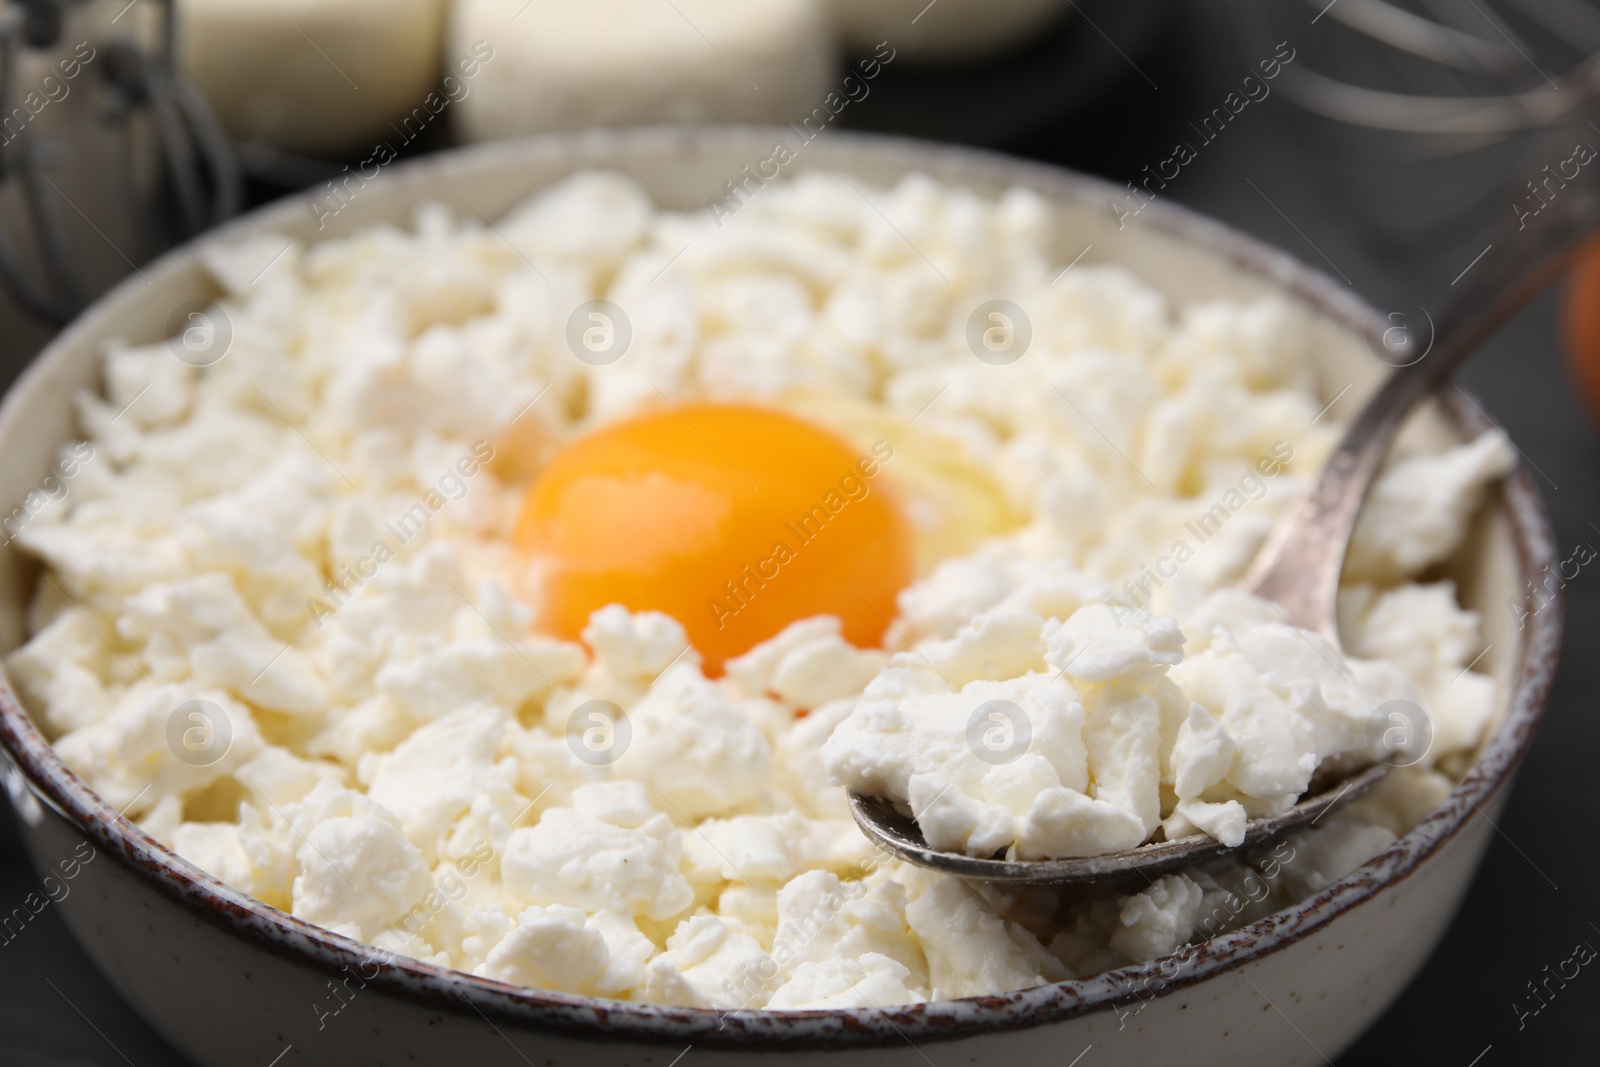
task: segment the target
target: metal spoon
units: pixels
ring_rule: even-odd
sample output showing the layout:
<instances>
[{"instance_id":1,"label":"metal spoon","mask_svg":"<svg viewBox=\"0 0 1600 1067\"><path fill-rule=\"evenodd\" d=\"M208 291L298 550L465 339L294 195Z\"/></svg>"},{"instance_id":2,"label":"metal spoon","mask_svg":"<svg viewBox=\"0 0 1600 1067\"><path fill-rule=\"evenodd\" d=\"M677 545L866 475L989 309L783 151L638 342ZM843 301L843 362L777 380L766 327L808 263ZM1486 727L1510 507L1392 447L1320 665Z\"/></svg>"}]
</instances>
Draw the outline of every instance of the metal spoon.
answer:
<instances>
[{"instance_id":1,"label":"metal spoon","mask_svg":"<svg viewBox=\"0 0 1600 1067\"><path fill-rule=\"evenodd\" d=\"M1564 269L1586 232L1600 224L1600 159L1593 159L1559 187L1548 185L1538 214L1518 213L1519 226L1508 226L1491 245L1485 257L1457 281L1447 312L1439 317L1431 344L1411 330L1396 331L1388 318L1376 321L1367 340L1396 370L1355 418L1307 494L1277 520L1245 579L1255 593L1275 603L1290 624L1318 633L1339 649L1336 598L1343 563L1362 503L1401 424L1484 341ZM1378 762L1349 776L1318 782L1292 809L1278 816L1248 822L1243 844L1229 848L1204 833L1096 856L1056 860L1016 861L936 851L927 845L913 820L899 813L887 798L850 794L850 810L865 835L908 862L966 878L992 882L1046 884L1090 883L1157 874L1272 841L1357 799L1385 776L1391 766ZM1530 157L1541 162L1570 159L1571 141L1565 150L1553 149Z\"/></svg>"}]
</instances>

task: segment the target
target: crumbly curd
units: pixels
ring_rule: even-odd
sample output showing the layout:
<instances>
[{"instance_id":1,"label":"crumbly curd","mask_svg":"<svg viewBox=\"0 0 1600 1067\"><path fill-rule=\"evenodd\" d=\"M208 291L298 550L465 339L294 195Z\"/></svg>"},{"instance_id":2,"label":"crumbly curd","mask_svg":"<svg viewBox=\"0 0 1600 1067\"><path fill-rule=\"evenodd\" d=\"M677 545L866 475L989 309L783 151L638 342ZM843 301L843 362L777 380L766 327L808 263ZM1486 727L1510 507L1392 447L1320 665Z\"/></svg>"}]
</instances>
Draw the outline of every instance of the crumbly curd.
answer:
<instances>
[{"instance_id":1,"label":"crumbly curd","mask_svg":"<svg viewBox=\"0 0 1600 1067\"><path fill-rule=\"evenodd\" d=\"M1513 460L1499 437L1391 461L1357 530L1340 603L1345 650L1293 628L1239 582L1273 519L1315 471L1342 427L1315 392L1310 319L1285 299L1179 305L1120 267L1081 262L1063 275L1049 205L1022 188L991 200L914 175L887 189L823 173L768 187L731 221L659 210L625 177L587 172L538 194L492 227L429 205L408 229L384 226L310 247L270 234L205 253L222 294L205 315L228 326L224 351L111 345L101 388L75 400L93 460L16 537L46 567L30 609L31 639L6 659L9 675L68 766L192 865L269 904L373 947L508 982L592 996L723 1009L842 1009L1001 993L1159 957L1318 892L1393 843L1442 800L1497 703L1494 681L1469 669L1483 643L1449 582L1414 577L1454 552L1485 489ZM867 597L880 647L857 647L845 610L789 620L720 665L687 638L705 619L601 603L568 639L545 627L547 588L515 538L529 485L571 444L641 414L735 401L809 418L881 468L863 492L892 495L910 527L912 572L896 600ZM1247 819L1284 810L1324 764L1411 755L1370 795L1274 848L1163 876L1139 891L976 888L876 852L848 818L846 788L894 797L937 846L981 855L1080 856L1198 832L1237 842ZM1425 710L1428 743L1371 730L1375 711L1395 702ZM786 564L755 586L739 577L702 598L742 609L795 575ZM592 532L620 552L665 530L643 512ZM602 321L573 315L606 300Z\"/></svg>"}]
</instances>

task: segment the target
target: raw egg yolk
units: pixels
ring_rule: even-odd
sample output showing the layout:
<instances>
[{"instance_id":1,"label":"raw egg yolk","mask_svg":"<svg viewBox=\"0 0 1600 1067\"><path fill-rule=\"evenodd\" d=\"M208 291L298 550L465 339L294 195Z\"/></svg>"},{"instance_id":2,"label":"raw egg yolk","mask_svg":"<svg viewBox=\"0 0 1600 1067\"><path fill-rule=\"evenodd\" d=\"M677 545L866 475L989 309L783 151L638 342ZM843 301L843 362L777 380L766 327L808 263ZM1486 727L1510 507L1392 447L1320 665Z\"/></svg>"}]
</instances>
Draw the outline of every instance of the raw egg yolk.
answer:
<instances>
[{"instance_id":1,"label":"raw egg yolk","mask_svg":"<svg viewBox=\"0 0 1600 1067\"><path fill-rule=\"evenodd\" d=\"M825 614L840 617L845 638L861 648L879 645L895 609L896 595L911 581L914 555L911 527L881 470L894 454L887 441L862 454L822 428L781 411L748 404L697 403L637 416L582 437L558 453L527 493L515 537L517 546L535 559L543 592L540 628L570 640L578 637L594 611L611 604L666 613L680 622L714 677L725 663L798 620Z\"/></svg>"}]
</instances>

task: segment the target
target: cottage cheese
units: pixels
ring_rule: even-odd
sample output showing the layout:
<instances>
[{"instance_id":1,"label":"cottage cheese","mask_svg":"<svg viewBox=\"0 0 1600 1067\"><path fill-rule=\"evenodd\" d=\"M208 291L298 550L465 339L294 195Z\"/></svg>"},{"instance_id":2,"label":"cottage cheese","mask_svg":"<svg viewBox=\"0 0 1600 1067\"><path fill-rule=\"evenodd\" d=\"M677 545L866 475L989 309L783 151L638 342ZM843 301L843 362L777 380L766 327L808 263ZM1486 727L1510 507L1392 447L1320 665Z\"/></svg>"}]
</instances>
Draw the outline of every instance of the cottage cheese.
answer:
<instances>
[{"instance_id":1,"label":"cottage cheese","mask_svg":"<svg viewBox=\"0 0 1600 1067\"><path fill-rule=\"evenodd\" d=\"M1023 189L990 201L915 175L886 190L818 173L768 187L731 221L659 211L624 177L584 173L539 194L493 229L429 205L413 221L306 248L272 234L206 253L233 341L208 367L176 360L165 343L107 351L103 391L77 397L81 431L94 450L65 500L37 514L16 538L47 567L29 614L33 637L5 661L11 678L68 765L166 846L245 893L368 945L501 981L587 995L715 1008L837 1009L1006 992L1160 956L1314 894L1393 842L1443 799L1497 703L1493 681L1469 669L1483 642L1449 582L1414 579L1454 550L1483 491L1512 461L1498 437L1391 462L1357 531L1341 601L1343 655L1236 586L1266 530L1338 436L1312 386L1312 332L1298 309L1279 299L1177 306L1121 268L1084 263L1060 278L1048 206ZM676 619L609 606L593 615L581 646L530 633L535 604L508 543L522 488L559 444L654 400L738 397L794 406L852 436L891 437L923 564L881 650L851 648L834 618L801 619L710 679ZM1271 849L1164 876L1140 891L977 888L902 864L870 846L847 817L845 787L884 794L906 804L940 848L1069 857L1199 832L1237 842L1247 819L1284 810L1324 763L1377 757L1368 725L1375 706L1398 699L1427 710L1433 744L1361 801ZM601 367L575 358L565 339L572 308L602 296L626 310L633 334L625 359ZM1031 318L1032 347L1005 367L973 358L967 322L980 302L1004 294Z\"/></svg>"}]
</instances>

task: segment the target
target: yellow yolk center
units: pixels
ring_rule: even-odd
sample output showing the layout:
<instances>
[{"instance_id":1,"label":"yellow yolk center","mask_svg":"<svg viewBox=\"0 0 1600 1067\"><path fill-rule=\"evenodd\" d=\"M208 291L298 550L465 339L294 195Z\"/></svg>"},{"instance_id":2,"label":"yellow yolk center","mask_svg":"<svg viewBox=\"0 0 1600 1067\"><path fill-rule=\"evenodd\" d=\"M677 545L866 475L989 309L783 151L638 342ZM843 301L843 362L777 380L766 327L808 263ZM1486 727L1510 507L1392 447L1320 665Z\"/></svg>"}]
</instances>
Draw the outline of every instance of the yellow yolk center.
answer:
<instances>
[{"instance_id":1,"label":"yellow yolk center","mask_svg":"<svg viewBox=\"0 0 1600 1067\"><path fill-rule=\"evenodd\" d=\"M680 622L712 675L720 673L724 661L775 635L791 622L818 615L838 616L846 638L862 648L880 644L900 592L912 579L912 530L881 470L894 454L887 441L862 454L825 430L795 416L755 405L699 403L633 417L580 439L560 452L528 491L516 533L516 545L536 559L543 589L541 629L576 639L594 611L609 604L667 613Z\"/></svg>"}]
</instances>

